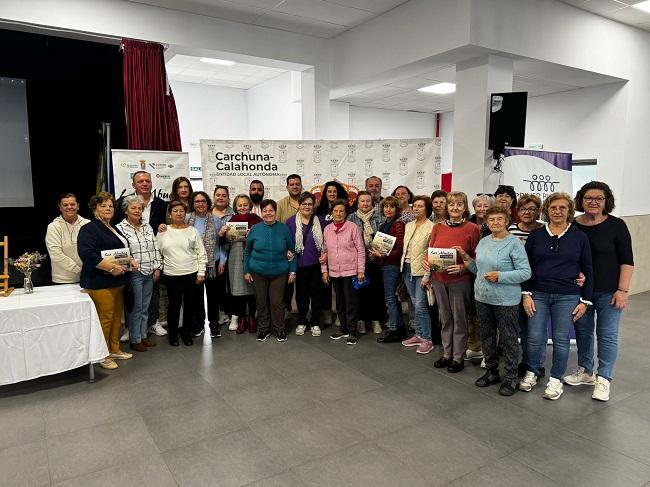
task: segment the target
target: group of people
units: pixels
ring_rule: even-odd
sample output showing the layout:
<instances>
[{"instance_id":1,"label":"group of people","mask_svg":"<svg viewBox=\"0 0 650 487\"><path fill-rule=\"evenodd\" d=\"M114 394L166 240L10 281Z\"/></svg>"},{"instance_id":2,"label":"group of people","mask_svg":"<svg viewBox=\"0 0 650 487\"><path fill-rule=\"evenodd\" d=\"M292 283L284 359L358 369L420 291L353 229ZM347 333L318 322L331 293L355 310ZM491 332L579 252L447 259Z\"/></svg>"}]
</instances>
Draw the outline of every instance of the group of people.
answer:
<instances>
[{"instance_id":1,"label":"group of people","mask_svg":"<svg viewBox=\"0 0 650 487\"><path fill-rule=\"evenodd\" d=\"M499 186L493 195L481 194L472 200L473 215L466 193L436 191L430 196L413 194L407 186L399 186L382 199L382 180L372 175L352 203L343 185L334 180L324 184L320 198L303 190L300 175L287 176L287 196L277 201L264 198L264 184L253 180L248 194L236 195L231 204L228 186L216 186L212 199L204 191L193 191L187 177L175 180L169 204L151 196L151 175L141 170L133 175L135 194L116 200L110 193L100 192L88 204L95 218L89 221L78 215L79 202L72 193L63 194L58 205L62 214L48 227L47 244L52 262L54 283L80 282L96 305L110 353L100 365L110 369L133 354L120 350L121 317L124 308L131 349L141 352L156 344L146 336L158 319L159 281L166 284L168 296L167 320L170 346L192 345L194 338L204 333L206 313L211 337L221 337L220 323L237 333L256 333L259 342L274 334L280 343L288 339L286 319L294 294L298 311L295 334L321 336L321 325L337 324L329 338L353 345L371 328L380 343L398 343L426 356L440 343L442 352L433 365L454 374L464 369L465 360L482 357L486 371L474 383L481 388L500 383L499 394L509 397L518 389L530 392L544 375L549 323L553 346L552 366L543 396L554 401L563 394L563 385L594 385L592 398L607 401L618 348L618 325L624 308L634 265L630 235L623 220L611 215L615 199L607 184L593 181L584 185L574 198L565 193L552 193L543 201L534 194L517 195L511 186ZM566 376L571 329L575 329L578 352L578 369ZM430 252L445 249L452 259L441 266L429 259ZM411 337L401 307L406 299L415 332ZM393 243L387 250L373 243L379 231ZM129 258L116 261L110 250L129 248ZM598 368L594 364L594 340L598 340ZM503 375L499 370L499 350L504 356ZM332 291L336 304L332 313Z\"/></svg>"}]
</instances>

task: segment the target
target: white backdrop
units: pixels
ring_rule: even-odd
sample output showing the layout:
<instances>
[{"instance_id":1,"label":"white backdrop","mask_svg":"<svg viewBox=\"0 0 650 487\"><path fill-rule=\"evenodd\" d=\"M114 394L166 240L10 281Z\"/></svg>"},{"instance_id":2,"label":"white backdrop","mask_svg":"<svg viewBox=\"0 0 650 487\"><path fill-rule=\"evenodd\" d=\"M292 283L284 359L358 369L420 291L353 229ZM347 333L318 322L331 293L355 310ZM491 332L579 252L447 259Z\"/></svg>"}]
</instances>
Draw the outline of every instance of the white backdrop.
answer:
<instances>
[{"instance_id":1,"label":"white backdrop","mask_svg":"<svg viewBox=\"0 0 650 487\"><path fill-rule=\"evenodd\" d=\"M165 200L169 200L173 179L183 175L189 179L189 158L187 152L154 151L112 150L113 180L116 198L128 194L133 194L132 177L135 172L145 170L151 174L153 194Z\"/></svg>"},{"instance_id":2,"label":"white backdrop","mask_svg":"<svg viewBox=\"0 0 650 487\"><path fill-rule=\"evenodd\" d=\"M286 196L286 177L294 172L302 177L304 190L309 190L334 179L346 185L363 189L366 177L375 175L383 180L383 195L388 195L397 185L406 185L416 194L429 194L436 189L440 189L440 138L432 139L368 140L321 140L317 141L285 140L272 141L262 140L200 140L203 177L203 187L210 193L217 184L229 187L231 196L241 193L248 193L251 180L258 179L264 182L267 197L278 198Z\"/></svg>"}]
</instances>

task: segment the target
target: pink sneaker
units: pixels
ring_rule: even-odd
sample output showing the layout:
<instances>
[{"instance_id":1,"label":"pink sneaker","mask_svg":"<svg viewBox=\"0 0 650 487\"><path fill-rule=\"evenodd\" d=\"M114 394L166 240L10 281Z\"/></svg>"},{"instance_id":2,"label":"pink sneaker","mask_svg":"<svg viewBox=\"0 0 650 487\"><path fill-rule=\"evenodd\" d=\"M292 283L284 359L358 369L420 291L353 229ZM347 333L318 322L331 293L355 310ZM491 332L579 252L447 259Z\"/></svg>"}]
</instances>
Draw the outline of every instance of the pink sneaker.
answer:
<instances>
[{"instance_id":1,"label":"pink sneaker","mask_svg":"<svg viewBox=\"0 0 650 487\"><path fill-rule=\"evenodd\" d=\"M410 338L401 342L402 345L408 347L418 346L423 342L422 338L416 335L415 335Z\"/></svg>"},{"instance_id":2,"label":"pink sneaker","mask_svg":"<svg viewBox=\"0 0 650 487\"><path fill-rule=\"evenodd\" d=\"M434 348L434 346L430 340L422 340L416 351L416 353L421 354L427 354L431 352Z\"/></svg>"}]
</instances>

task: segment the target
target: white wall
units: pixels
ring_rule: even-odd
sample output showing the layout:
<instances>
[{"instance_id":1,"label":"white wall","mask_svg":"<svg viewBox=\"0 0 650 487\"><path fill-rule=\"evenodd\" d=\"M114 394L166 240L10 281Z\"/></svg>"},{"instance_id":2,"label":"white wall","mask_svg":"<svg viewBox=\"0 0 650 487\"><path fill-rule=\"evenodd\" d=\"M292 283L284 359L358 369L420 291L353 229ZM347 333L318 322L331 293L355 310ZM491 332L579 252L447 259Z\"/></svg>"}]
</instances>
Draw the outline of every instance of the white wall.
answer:
<instances>
[{"instance_id":1,"label":"white wall","mask_svg":"<svg viewBox=\"0 0 650 487\"><path fill-rule=\"evenodd\" d=\"M289 71L247 90L248 110L248 139L302 139L301 102L293 101L296 94L295 89L292 93L292 76Z\"/></svg>"},{"instance_id":2,"label":"white wall","mask_svg":"<svg viewBox=\"0 0 650 487\"><path fill-rule=\"evenodd\" d=\"M441 169L442 173L447 173L452 172L453 152L454 119L454 112L446 112L441 114L440 123L441 151Z\"/></svg>"},{"instance_id":3,"label":"white wall","mask_svg":"<svg viewBox=\"0 0 650 487\"><path fill-rule=\"evenodd\" d=\"M350 106L350 139L381 139L432 138L435 133L435 115L428 113L424 113L379 109L365 108Z\"/></svg>"},{"instance_id":4,"label":"white wall","mask_svg":"<svg viewBox=\"0 0 650 487\"><path fill-rule=\"evenodd\" d=\"M329 122L327 125L323 138L331 140L341 140L350 139L350 107L349 103L343 102L330 102L329 113Z\"/></svg>"},{"instance_id":5,"label":"white wall","mask_svg":"<svg viewBox=\"0 0 650 487\"><path fill-rule=\"evenodd\" d=\"M181 135L182 149L189 153L190 167L200 167L201 163L199 142L200 138L219 139L248 139L248 115L246 90L172 81L170 81L175 100L178 114Z\"/></svg>"}]
</instances>

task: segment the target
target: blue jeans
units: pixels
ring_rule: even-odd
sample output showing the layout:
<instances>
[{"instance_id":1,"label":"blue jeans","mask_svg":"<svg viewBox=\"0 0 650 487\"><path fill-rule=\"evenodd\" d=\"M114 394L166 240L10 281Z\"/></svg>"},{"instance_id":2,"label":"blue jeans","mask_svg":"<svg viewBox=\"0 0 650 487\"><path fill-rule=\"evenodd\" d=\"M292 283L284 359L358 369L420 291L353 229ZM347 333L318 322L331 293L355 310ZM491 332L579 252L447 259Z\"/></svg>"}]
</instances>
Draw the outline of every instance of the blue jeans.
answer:
<instances>
[{"instance_id":1,"label":"blue jeans","mask_svg":"<svg viewBox=\"0 0 650 487\"><path fill-rule=\"evenodd\" d=\"M421 287L422 276L411 276L410 264L406 263L403 266L403 277L411 300L415 309L415 319L416 335L426 340L431 340L431 322L428 307L428 303L426 290Z\"/></svg>"},{"instance_id":2,"label":"blue jeans","mask_svg":"<svg viewBox=\"0 0 650 487\"><path fill-rule=\"evenodd\" d=\"M152 295L154 285L152 275L146 276L137 270L130 273L130 283L129 287L132 294L133 302L133 306L131 310L126 310L126 321L129 332L131 343L138 343L147 337L148 310Z\"/></svg>"},{"instance_id":3,"label":"blue jeans","mask_svg":"<svg viewBox=\"0 0 650 487\"><path fill-rule=\"evenodd\" d=\"M594 329L598 344L598 375L610 381L617 356L618 348L618 331L622 310L616 309L610 304L614 293L594 292L592 300L594 305L590 306L584 316L575 323L576 339L578 351L578 365L585 368L588 373L592 373L594 368Z\"/></svg>"},{"instance_id":4,"label":"blue jeans","mask_svg":"<svg viewBox=\"0 0 650 487\"><path fill-rule=\"evenodd\" d=\"M528 334L526 346L526 352L528 363L528 370L538 374L545 363L547 340L547 323L550 316L552 327L553 353L552 365L550 376L557 379L562 379L567 367L570 342L569 332L572 325L572 312L580 301L580 295L569 295L546 293L533 291L533 299L536 310L535 314L528 319Z\"/></svg>"},{"instance_id":5,"label":"blue jeans","mask_svg":"<svg viewBox=\"0 0 650 487\"><path fill-rule=\"evenodd\" d=\"M403 328L403 319L401 305L397 299L396 292L399 280L400 274L399 266L395 265L387 265L381 267L383 277L384 295L389 317L388 329L394 331Z\"/></svg>"}]
</instances>

